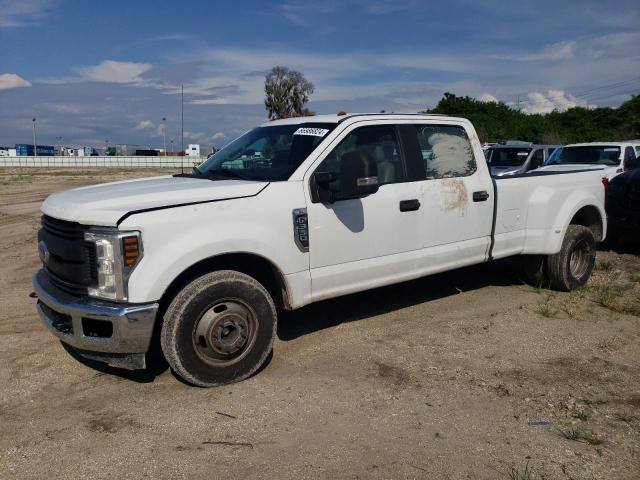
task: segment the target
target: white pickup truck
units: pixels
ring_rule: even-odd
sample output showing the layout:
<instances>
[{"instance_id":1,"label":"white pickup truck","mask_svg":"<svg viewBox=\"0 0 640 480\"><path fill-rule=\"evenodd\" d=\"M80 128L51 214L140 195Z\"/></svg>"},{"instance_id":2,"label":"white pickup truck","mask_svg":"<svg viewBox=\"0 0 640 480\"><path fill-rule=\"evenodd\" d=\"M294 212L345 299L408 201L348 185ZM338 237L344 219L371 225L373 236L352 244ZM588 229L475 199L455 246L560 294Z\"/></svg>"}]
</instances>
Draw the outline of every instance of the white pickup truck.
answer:
<instances>
[{"instance_id":1,"label":"white pickup truck","mask_svg":"<svg viewBox=\"0 0 640 480\"><path fill-rule=\"evenodd\" d=\"M270 122L243 134L190 173L110 183L53 194L43 203L38 248L44 266L34 277L38 313L47 327L63 342L84 357L131 369L145 368L145 354L158 338L164 356L177 375L197 386L213 386L243 379L255 372L270 354L275 335L278 309L296 309L313 302L509 256L521 256L527 279L566 291L586 283L594 266L596 242L604 240L606 229L602 172L532 173L492 179L473 125L465 119L431 115L360 114L295 118Z\"/></svg>"}]
</instances>

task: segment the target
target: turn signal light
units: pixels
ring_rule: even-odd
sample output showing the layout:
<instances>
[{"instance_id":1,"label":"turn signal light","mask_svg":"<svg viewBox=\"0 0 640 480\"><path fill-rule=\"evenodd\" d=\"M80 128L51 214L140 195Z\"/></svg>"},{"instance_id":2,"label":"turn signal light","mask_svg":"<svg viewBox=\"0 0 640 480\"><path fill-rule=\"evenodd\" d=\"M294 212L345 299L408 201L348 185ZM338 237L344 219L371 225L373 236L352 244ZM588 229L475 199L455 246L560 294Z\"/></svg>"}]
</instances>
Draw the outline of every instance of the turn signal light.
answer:
<instances>
[{"instance_id":1,"label":"turn signal light","mask_svg":"<svg viewBox=\"0 0 640 480\"><path fill-rule=\"evenodd\" d=\"M140 251L137 236L128 236L122 238L123 247L124 263L125 267L130 267L134 265L137 261L140 256Z\"/></svg>"}]
</instances>

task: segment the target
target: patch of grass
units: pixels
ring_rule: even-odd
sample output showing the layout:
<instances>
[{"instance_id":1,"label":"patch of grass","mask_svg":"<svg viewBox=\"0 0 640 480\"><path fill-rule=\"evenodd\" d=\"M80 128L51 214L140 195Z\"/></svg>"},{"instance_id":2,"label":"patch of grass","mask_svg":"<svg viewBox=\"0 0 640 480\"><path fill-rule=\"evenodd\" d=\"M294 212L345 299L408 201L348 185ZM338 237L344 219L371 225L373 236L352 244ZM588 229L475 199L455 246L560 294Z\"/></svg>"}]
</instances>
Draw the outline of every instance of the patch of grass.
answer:
<instances>
[{"instance_id":1,"label":"patch of grass","mask_svg":"<svg viewBox=\"0 0 640 480\"><path fill-rule=\"evenodd\" d=\"M553 297L552 295L548 295L545 299L539 302L534 309L536 313L538 313L546 318L551 318L557 316L558 310L554 307L552 303Z\"/></svg>"},{"instance_id":2,"label":"patch of grass","mask_svg":"<svg viewBox=\"0 0 640 480\"><path fill-rule=\"evenodd\" d=\"M622 286L614 284L602 284L597 288L596 293L598 303L602 306L609 309L616 311L619 307L618 303L618 299L622 296L624 292L624 288Z\"/></svg>"},{"instance_id":3,"label":"patch of grass","mask_svg":"<svg viewBox=\"0 0 640 480\"><path fill-rule=\"evenodd\" d=\"M620 312L623 313L636 316L640 316L640 301L628 301L630 302L626 302L620 306Z\"/></svg>"},{"instance_id":4,"label":"patch of grass","mask_svg":"<svg viewBox=\"0 0 640 480\"><path fill-rule=\"evenodd\" d=\"M606 399L602 398L598 398L596 399L583 399L583 403L587 405L604 405L610 402Z\"/></svg>"},{"instance_id":5,"label":"patch of grass","mask_svg":"<svg viewBox=\"0 0 640 480\"><path fill-rule=\"evenodd\" d=\"M602 271L612 271L615 266L615 262L612 260L603 259L605 260L602 260L598 261L594 267L595 270Z\"/></svg>"},{"instance_id":6,"label":"patch of grass","mask_svg":"<svg viewBox=\"0 0 640 480\"><path fill-rule=\"evenodd\" d=\"M31 182L33 179L33 175L17 174L19 175L12 176L7 179L11 182Z\"/></svg>"},{"instance_id":7,"label":"patch of grass","mask_svg":"<svg viewBox=\"0 0 640 480\"><path fill-rule=\"evenodd\" d=\"M634 422L638 420L638 417L634 415L624 412L620 412L622 413L616 413L615 416L616 419L629 424Z\"/></svg>"},{"instance_id":8,"label":"patch of grass","mask_svg":"<svg viewBox=\"0 0 640 480\"><path fill-rule=\"evenodd\" d=\"M640 273L633 273L630 275L630 279L632 282L639 283L640 283Z\"/></svg>"},{"instance_id":9,"label":"patch of grass","mask_svg":"<svg viewBox=\"0 0 640 480\"><path fill-rule=\"evenodd\" d=\"M535 477L533 469L529 464L528 460L525 465L520 468L512 467L508 473L508 478L511 480L533 480Z\"/></svg>"},{"instance_id":10,"label":"patch of grass","mask_svg":"<svg viewBox=\"0 0 640 480\"><path fill-rule=\"evenodd\" d=\"M602 445L605 441L604 439L593 432L588 430L576 429L569 429L567 430L560 430L560 434L566 439L573 441L583 441L588 443L592 445Z\"/></svg>"}]
</instances>

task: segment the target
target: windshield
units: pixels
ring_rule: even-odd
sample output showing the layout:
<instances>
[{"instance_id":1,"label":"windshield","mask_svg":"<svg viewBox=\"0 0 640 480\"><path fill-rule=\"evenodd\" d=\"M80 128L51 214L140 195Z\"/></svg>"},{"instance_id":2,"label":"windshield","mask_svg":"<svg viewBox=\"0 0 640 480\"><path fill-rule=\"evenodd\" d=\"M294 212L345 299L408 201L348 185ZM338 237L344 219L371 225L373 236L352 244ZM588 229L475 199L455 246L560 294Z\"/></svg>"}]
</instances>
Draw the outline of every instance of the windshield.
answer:
<instances>
[{"instance_id":1,"label":"windshield","mask_svg":"<svg viewBox=\"0 0 640 480\"><path fill-rule=\"evenodd\" d=\"M490 148L486 153L487 162L492 167L518 167L523 165L532 149L530 148Z\"/></svg>"},{"instance_id":2,"label":"windshield","mask_svg":"<svg viewBox=\"0 0 640 480\"><path fill-rule=\"evenodd\" d=\"M612 166L617 166L620 162L620 153L621 151L619 147L605 146L593 146L570 146L557 148L549 158L546 165L581 164L592 164Z\"/></svg>"},{"instance_id":3,"label":"windshield","mask_svg":"<svg viewBox=\"0 0 640 480\"><path fill-rule=\"evenodd\" d=\"M196 174L200 173L204 176L213 175L220 175L249 180L270 181L286 180L336 125L335 123L299 123L301 124L258 127L248 132L217 152L198 167Z\"/></svg>"}]
</instances>

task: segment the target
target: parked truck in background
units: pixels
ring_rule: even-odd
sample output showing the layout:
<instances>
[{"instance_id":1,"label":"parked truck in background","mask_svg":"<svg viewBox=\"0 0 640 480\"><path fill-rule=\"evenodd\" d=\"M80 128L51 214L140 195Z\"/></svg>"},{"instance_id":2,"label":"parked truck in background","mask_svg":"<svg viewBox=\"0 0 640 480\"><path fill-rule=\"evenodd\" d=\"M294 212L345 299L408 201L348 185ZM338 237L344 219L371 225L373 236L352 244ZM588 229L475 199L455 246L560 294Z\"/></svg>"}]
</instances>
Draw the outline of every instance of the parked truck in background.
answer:
<instances>
[{"instance_id":1,"label":"parked truck in background","mask_svg":"<svg viewBox=\"0 0 640 480\"><path fill-rule=\"evenodd\" d=\"M44 267L33 276L39 316L52 333L82 356L126 368L143 368L155 331L165 357L176 374L194 385L213 386L247 378L263 364L273 348L278 309L296 309L313 302L505 257L520 257L528 280L567 292L586 283L594 266L596 242L604 240L607 225L601 172L547 173L492 177L473 126L466 119L424 115L371 114L305 117L274 121L255 128L223 148L189 174L131 180L81 188L51 195L42 205L43 218L37 244Z\"/></svg>"},{"instance_id":2,"label":"parked truck in background","mask_svg":"<svg viewBox=\"0 0 640 480\"><path fill-rule=\"evenodd\" d=\"M609 180L621 173L633 169L640 164L640 141L629 141L625 142L597 142L565 145L555 150L539 171L555 172L584 170L588 169L601 170Z\"/></svg>"},{"instance_id":3,"label":"parked truck in background","mask_svg":"<svg viewBox=\"0 0 640 480\"><path fill-rule=\"evenodd\" d=\"M492 146L485 151L485 155L492 175L497 176L510 175L524 173L539 168L551 155L557 147L557 145L542 145L516 141L509 141L503 144L497 144Z\"/></svg>"}]
</instances>

